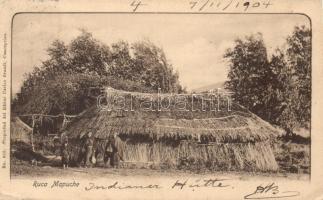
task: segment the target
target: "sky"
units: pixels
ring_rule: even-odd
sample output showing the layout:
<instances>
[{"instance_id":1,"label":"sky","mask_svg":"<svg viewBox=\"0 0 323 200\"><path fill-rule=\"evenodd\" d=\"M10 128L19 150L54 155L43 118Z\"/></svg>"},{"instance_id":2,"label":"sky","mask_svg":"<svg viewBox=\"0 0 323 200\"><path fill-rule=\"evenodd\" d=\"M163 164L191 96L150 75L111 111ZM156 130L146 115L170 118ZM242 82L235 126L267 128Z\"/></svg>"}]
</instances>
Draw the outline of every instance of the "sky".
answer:
<instances>
[{"instance_id":1,"label":"sky","mask_svg":"<svg viewBox=\"0 0 323 200\"><path fill-rule=\"evenodd\" d=\"M181 84L190 90L221 82L226 80L229 67L227 61L222 57L226 49L232 47L236 38L259 32L263 34L264 41L270 56L276 48L281 46L285 43L286 37L292 33L294 27L298 25L305 25L309 27L309 21L304 15L262 14L142 14L19 14L14 17L13 25L12 58L12 88L13 94L18 93L24 79L24 74L32 71L35 66L40 66L41 62L48 58L46 50L55 39L63 40L67 44L81 33L80 29L85 29L93 34L93 37L108 45L123 39L130 43L147 39L163 49L168 60L179 73L179 77Z\"/></svg>"}]
</instances>

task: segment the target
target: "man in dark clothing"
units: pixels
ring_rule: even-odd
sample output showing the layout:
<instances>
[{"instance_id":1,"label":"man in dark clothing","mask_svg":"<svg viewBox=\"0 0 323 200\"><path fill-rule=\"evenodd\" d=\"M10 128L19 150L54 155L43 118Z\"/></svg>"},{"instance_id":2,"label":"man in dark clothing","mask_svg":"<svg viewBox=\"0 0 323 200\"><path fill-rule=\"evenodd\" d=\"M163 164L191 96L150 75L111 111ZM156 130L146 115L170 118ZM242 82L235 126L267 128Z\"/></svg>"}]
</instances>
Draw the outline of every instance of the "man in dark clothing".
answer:
<instances>
[{"instance_id":1,"label":"man in dark clothing","mask_svg":"<svg viewBox=\"0 0 323 200\"><path fill-rule=\"evenodd\" d=\"M111 166L115 168L119 168L120 160L124 161L123 160L122 155L121 156L122 150L122 144L121 140L116 133L115 133L111 139L112 155L110 161Z\"/></svg>"},{"instance_id":2,"label":"man in dark clothing","mask_svg":"<svg viewBox=\"0 0 323 200\"><path fill-rule=\"evenodd\" d=\"M68 142L69 141L65 140L61 147L61 153L62 163L63 169L68 168L69 160L68 144Z\"/></svg>"},{"instance_id":3,"label":"man in dark clothing","mask_svg":"<svg viewBox=\"0 0 323 200\"><path fill-rule=\"evenodd\" d=\"M84 137L81 145L81 149L79 154L79 158L78 161L81 166L82 161L84 163L85 167L89 167L91 164L91 157L93 153L93 146L94 140L92 136L92 132L87 132L89 133L85 136Z\"/></svg>"},{"instance_id":4,"label":"man in dark clothing","mask_svg":"<svg viewBox=\"0 0 323 200\"><path fill-rule=\"evenodd\" d=\"M85 154L85 166L88 167L91 165L91 159L93 152L93 146L94 140L92 136L92 132L89 132L87 135L87 136L85 140L85 144L84 142L86 151Z\"/></svg>"},{"instance_id":5,"label":"man in dark clothing","mask_svg":"<svg viewBox=\"0 0 323 200\"><path fill-rule=\"evenodd\" d=\"M112 146L112 142L111 138L109 138L105 146L104 153L104 166L107 167L107 165L109 162L111 166L112 155L114 154L112 154L113 150Z\"/></svg>"}]
</instances>

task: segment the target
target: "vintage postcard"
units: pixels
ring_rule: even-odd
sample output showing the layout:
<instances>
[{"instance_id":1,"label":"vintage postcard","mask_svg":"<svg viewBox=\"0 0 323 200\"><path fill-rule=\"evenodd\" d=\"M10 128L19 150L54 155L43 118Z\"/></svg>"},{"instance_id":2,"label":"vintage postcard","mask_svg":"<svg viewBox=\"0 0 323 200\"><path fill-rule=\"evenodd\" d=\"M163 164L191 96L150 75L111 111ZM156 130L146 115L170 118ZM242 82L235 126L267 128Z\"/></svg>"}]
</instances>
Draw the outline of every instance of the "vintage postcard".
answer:
<instances>
[{"instance_id":1,"label":"vintage postcard","mask_svg":"<svg viewBox=\"0 0 323 200\"><path fill-rule=\"evenodd\" d=\"M321 122L323 117L322 93L323 77L323 11L322 2L315 0L284 1L272 0L180 0L176 1L132 0L114 1L20 0L4 1L0 2L1 74L1 116L0 199L242 199L323 199L323 127Z\"/></svg>"}]
</instances>

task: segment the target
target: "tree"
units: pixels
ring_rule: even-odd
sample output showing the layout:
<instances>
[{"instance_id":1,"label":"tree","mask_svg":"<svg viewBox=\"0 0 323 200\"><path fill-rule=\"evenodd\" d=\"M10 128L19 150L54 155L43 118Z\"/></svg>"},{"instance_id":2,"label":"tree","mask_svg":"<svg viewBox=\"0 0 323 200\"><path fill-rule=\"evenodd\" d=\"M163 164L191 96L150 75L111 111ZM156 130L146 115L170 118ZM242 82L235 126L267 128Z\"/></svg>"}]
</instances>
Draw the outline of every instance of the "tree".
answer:
<instances>
[{"instance_id":1,"label":"tree","mask_svg":"<svg viewBox=\"0 0 323 200\"><path fill-rule=\"evenodd\" d=\"M24 102L21 98L15 105L15 110L19 113L34 113L55 114L59 114L63 113L74 114L79 112L87 106L85 101L87 100L86 96L87 88L92 87L98 87L102 85L102 81L98 75L89 75L80 73L76 74L61 73L61 74L56 76L52 79L48 79L45 84L38 84L32 87L29 91L24 93L19 93L22 94L28 93L28 97Z\"/></svg>"},{"instance_id":2,"label":"tree","mask_svg":"<svg viewBox=\"0 0 323 200\"><path fill-rule=\"evenodd\" d=\"M146 87L154 88L157 91L159 87L164 92L173 92L177 93L179 92L183 92L183 90L179 83L178 78L178 73L173 71L173 67L167 60L163 49L156 46L149 41L142 41L133 44L132 48L134 53L133 73L137 75L138 77Z\"/></svg>"},{"instance_id":3,"label":"tree","mask_svg":"<svg viewBox=\"0 0 323 200\"><path fill-rule=\"evenodd\" d=\"M296 81L295 89L298 90L298 98L300 101L297 107L297 111L299 118L298 120L303 124L308 122L311 116L311 31L304 26L300 27L296 27L291 37L290 36L287 40L288 47L287 51L288 61L290 65L294 68L294 74Z\"/></svg>"},{"instance_id":4,"label":"tree","mask_svg":"<svg viewBox=\"0 0 323 200\"><path fill-rule=\"evenodd\" d=\"M178 74L174 72L172 66L168 63L165 55L163 51L152 43L138 42L134 44L130 45L125 41L120 41L109 46L95 39L91 33L82 30L81 34L68 44L56 39L47 50L49 58L43 62L41 66L36 66L32 72L27 74L20 91L17 95L13 102L13 107L16 112L21 113L37 113L50 114L65 113L67 114L78 113L87 108L89 102L83 102L89 100L86 95L89 88L94 87L110 86L119 89L142 92L156 92L159 87L165 92L181 92L182 90L178 80Z\"/></svg>"},{"instance_id":5,"label":"tree","mask_svg":"<svg viewBox=\"0 0 323 200\"><path fill-rule=\"evenodd\" d=\"M295 128L304 127L309 128L310 121L311 115L311 33L310 29L309 29L304 26L299 27L295 27L292 35L287 38L286 43L285 58L280 58L280 62L284 62L285 66L279 77L278 81L283 82L285 87L280 91L284 94L285 101L283 103L285 107L282 110L280 117L278 117L278 123L291 133Z\"/></svg>"},{"instance_id":6,"label":"tree","mask_svg":"<svg viewBox=\"0 0 323 200\"><path fill-rule=\"evenodd\" d=\"M286 40L286 49L277 49L268 61L266 50L261 34L253 35L247 37L243 40L237 39L233 49L228 49L224 57L229 59L230 63L230 68L228 76L229 80L226 83L227 88L233 91L235 100L249 109L264 119L270 122L278 125L285 129L287 133L292 133L296 128L303 127L308 128L310 122L311 104L311 31L304 26L300 27L295 27L293 32Z\"/></svg>"},{"instance_id":7,"label":"tree","mask_svg":"<svg viewBox=\"0 0 323 200\"><path fill-rule=\"evenodd\" d=\"M267 57L267 53L265 45L263 39L262 34L258 33L258 34L245 37L244 40L238 38L235 42L235 47L232 49L228 49L224 56L224 57L229 59L230 63L230 69L228 75L229 80L225 84L227 88L234 92L233 97L240 104L245 106L253 112L258 114L263 115L262 111L264 106L264 97L266 96L266 92L267 84L270 80L271 74L268 63Z\"/></svg>"},{"instance_id":8,"label":"tree","mask_svg":"<svg viewBox=\"0 0 323 200\"><path fill-rule=\"evenodd\" d=\"M124 41L120 41L112 44L110 57L109 58L107 62L108 62L108 73L112 76L114 76L122 79L135 81L138 80L138 75L136 71L132 69L133 63L133 61L130 54L130 48L128 43Z\"/></svg>"},{"instance_id":9,"label":"tree","mask_svg":"<svg viewBox=\"0 0 323 200\"><path fill-rule=\"evenodd\" d=\"M83 31L82 34L72 41L69 46L69 54L70 58L69 62L69 66L71 69L71 71L84 72L94 72L100 75L107 75L106 65L106 61L110 55L109 47L101 43L93 38L92 34L85 31Z\"/></svg>"}]
</instances>

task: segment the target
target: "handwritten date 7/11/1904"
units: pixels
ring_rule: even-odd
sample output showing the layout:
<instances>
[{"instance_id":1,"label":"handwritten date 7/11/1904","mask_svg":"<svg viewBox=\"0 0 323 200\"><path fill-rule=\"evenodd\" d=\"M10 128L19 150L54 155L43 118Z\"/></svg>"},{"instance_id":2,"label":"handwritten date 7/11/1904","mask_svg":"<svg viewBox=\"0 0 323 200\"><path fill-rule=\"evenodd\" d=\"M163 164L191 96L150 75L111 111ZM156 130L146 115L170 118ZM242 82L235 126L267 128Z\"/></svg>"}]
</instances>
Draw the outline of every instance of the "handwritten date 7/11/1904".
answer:
<instances>
[{"instance_id":1,"label":"handwritten date 7/11/1904","mask_svg":"<svg viewBox=\"0 0 323 200\"><path fill-rule=\"evenodd\" d=\"M223 11L231 9L237 10L241 9L246 12L247 11L253 8L253 9L258 8L267 8L274 4L270 1L272 0L249 0L251 1L245 0L197 0L193 0L189 2L191 10L202 11L216 11L221 10Z\"/></svg>"},{"instance_id":2,"label":"handwritten date 7/11/1904","mask_svg":"<svg viewBox=\"0 0 323 200\"><path fill-rule=\"evenodd\" d=\"M261 186L257 186L257 188L251 193L245 196L244 195L244 199L274 199L291 197L295 197L300 195L300 192L296 191L281 191L279 190L279 186L274 183L272 183L265 186L259 185Z\"/></svg>"},{"instance_id":3,"label":"handwritten date 7/11/1904","mask_svg":"<svg viewBox=\"0 0 323 200\"><path fill-rule=\"evenodd\" d=\"M241 10L245 12L250 10L253 9L258 9L256 8L264 9L268 8L273 5L272 0L190 0L188 1L189 9L192 11L202 12L215 11L224 11L232 9L237 10ZM140 10L139 8L145 7L149 6L150 1L144 0L132 0L130 4L131 7L133 12L136 12Z\"/></svg>"}]
</instances>

